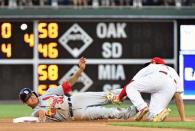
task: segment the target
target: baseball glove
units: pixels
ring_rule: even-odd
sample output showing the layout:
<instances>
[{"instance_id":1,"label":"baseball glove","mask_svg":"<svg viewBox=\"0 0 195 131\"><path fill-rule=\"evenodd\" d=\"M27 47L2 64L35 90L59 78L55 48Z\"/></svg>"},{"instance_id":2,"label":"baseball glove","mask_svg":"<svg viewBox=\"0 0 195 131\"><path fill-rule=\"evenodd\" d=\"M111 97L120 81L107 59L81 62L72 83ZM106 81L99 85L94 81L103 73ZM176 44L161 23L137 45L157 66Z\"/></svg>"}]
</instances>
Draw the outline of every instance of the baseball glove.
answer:
<instances>
[{"instance_id":1,"label":"baseball glove","mask_svg":"<svg viewBox=\"0 0 195 131\"><path fill-rule=\"evenodd\" d=\"M114 104L120 104L123 103L119 100L118 96L115 95L111 92L109 92L106 97L108 101L109 101Z\"/></svg>"}]
</instances>

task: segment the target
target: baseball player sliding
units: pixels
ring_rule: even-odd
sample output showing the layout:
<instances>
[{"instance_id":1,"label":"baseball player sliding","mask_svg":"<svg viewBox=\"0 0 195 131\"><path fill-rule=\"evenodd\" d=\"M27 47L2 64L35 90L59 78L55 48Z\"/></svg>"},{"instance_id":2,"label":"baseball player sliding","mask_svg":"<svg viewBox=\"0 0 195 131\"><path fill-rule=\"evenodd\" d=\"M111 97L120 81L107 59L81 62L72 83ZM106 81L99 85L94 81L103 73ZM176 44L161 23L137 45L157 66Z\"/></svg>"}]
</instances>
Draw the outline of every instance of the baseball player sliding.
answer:
<instances>
[{"instance_id":1,"label":"baseball player sliding","mask_svg":"<svg viewBox=\"0 0 195 131\"><path fill-rule=\"evenodd\" d=\"M38 97L36 93L31 90L27 88L22 89L20 92L19 96L22 102L26 104L32 108L33 112L32 111L32 116L38 117L40 122L46 122L51 120L54 121L77 120L84 120L105 119L110 119L115 118L119 119L122 118L126 119L135 114L130 113L134 113L133 108L125 109L111 108L107 108L97 105L102 105L108 103L108 99L107 97L108 93L104 92L88 92L78 93L71 96L66 96L71 90L71 86L75 83L85 68L85 58L81 57L79 63L79 67L80 67L78 71L76 71L70 79L64 81L63 84L55 88L51 88L47 90L47 92L43 95ZM120 93L119 91L118 94Z\"/></svg>"},{"instance_id":2,"label":"baseball player sliding","mask_svg":"<svg viewBox=\"0 0 195 131\"><path fill-rule=\"evenodd\" d=\"M137 108L138 112L135 116L135 120L140 121L146 113L146 119L152 121L163 121L168 115L170 111L167 107L173 96L174 96L177 108L180 115L181 121L185 121L186 119L184 109L184 104L182 99L181 94L183 90L179 76L173 68L166 65L163 59L158 57L154 57L150 62L146 64L146 67L140 70L133 78L130 83L125 86L122 90L119 96L114 97L114 101L122 101L123 97L127 95L128 97L136 108ZM148 105L143 99L141 96L140 92L147 93L151 93L151 98L149 106Z\"/></svg>"}]
</instances>

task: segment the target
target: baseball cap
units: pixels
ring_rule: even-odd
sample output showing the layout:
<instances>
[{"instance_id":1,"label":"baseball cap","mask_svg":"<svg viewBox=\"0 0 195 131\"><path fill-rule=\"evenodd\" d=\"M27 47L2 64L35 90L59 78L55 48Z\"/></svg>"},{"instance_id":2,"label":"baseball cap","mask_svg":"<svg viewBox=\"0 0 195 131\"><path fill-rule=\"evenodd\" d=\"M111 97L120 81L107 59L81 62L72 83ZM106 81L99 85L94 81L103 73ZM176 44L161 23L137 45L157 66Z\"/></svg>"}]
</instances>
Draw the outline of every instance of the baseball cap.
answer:
<instances>
[{"instance_id":1,"label":"baseball cap","mask_svg":"<svg viewBox=\"0 0 195 131\"><path fill-rule=\"evenodd\" d=\"M145 63L144 66L145 67L149 65L151 63L155 62L157 64L165 64L165 63L164 59L163 59L159 57L153 57L150 61L150 62Z\"/></svg>"},{"instance_id":2,"label":"baseball cap","mask_svg":"<svg viewBox=\"0 0 195 131\"><path fill-rule=\"evenodd\" d=\"M159 57L156 57L152 58L150 62L153 63L151 62L155 62L157 64L165 64L165 63L164 59L163 59Z\"/></svg>"}]
</instances>

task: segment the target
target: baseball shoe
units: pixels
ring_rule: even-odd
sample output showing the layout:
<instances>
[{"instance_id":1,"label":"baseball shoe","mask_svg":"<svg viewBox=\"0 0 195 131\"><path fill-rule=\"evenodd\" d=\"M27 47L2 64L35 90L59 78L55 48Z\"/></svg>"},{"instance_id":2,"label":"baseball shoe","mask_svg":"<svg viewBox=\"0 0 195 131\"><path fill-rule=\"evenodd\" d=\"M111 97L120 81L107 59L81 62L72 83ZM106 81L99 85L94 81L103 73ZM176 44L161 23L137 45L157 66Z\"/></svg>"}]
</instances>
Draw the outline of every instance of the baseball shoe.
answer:
<instances>
[{"instance_id":1,"label":"baseball shoe","mask_svg":"<svg viewBox=\"0 0 195 131\"><path fill-rule=\"evenodd\" d=\"M165 108L165 109L155 116L153 117L152 121L155 122L160 122L165 120L170 113L171 111L171 109L167 108Z\"/></svg>"},{"instance_id":2,"label":"baseball shoe","mask_svg":"<svg viewBox=\"0 0 195 131\"><path fill-rule=\"evenodd\" d=\"M130 105L124 115L124 119L126 120L130 118L131 117L135 116L138 111L137 110L135 106L133 104L131 107Z\"/></svg>"},{"instance_id":3,"label":"baseball shoe","mask_svg":"<svg viewBox=\"0 0 195 131\"><path fill-rule=\"evenodd\" d=\"M148 113L149 109L150 108L146 107L144 108L137 113L134 118L134 120L139 121L143 118L146 113Z\"/></svg>"}]
</instances>

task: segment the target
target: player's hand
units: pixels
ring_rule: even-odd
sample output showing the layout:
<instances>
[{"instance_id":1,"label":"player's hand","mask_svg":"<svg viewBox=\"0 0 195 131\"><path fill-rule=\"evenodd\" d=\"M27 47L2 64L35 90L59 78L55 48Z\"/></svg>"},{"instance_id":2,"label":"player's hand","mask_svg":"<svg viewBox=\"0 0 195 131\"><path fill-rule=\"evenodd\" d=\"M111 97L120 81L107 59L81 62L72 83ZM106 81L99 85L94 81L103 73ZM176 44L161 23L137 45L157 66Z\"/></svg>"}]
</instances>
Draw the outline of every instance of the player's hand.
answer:
<instances>
[{"instance_id":1,"label":"player's hand","mask_svg":"<svg viewBox=\"0 0 195 131\"><path fill-rule=\"evenodd\" d=\"M83 57L81 57L79 61L79 68L82 70L84 70L86 66L86 59Z\"/></svg>"},{"instance_id":2,"label":"player's hand","mask_svg":"<svg viewBox=\"0 0 195 131\"><path fill-rule=\"evenodd\" d=\"M38 113L39 121L41 122L45 122L46 120L46 112L44 110L40 110Z\"/></svg>"}]
</instances>

